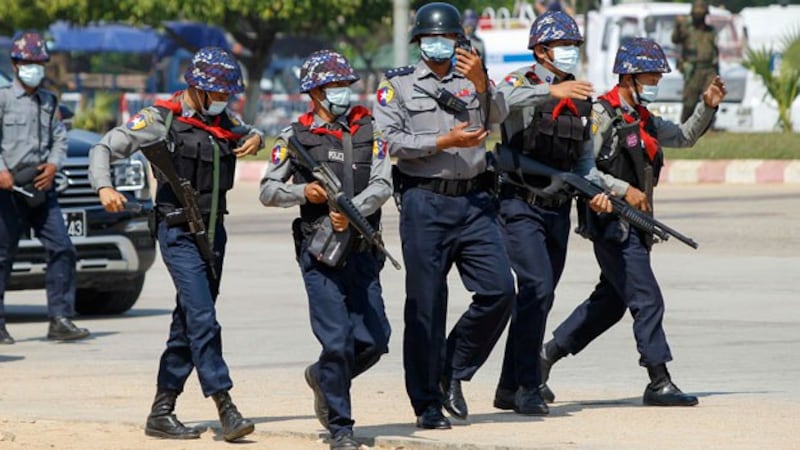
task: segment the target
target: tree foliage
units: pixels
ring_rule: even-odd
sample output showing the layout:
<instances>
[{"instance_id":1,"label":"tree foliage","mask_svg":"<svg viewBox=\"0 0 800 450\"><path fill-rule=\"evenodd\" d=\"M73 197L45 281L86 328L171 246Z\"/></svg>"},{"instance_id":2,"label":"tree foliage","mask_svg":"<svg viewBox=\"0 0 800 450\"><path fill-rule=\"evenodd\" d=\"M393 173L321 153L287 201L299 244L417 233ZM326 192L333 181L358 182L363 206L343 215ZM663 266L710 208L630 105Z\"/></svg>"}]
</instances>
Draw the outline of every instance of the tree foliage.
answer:
<instances>
[{"instance_id":1,"label":"tree foliage","mask_svg":"<svg viewBox=\"0 0 800 450\"><path fill-rule=\"evenodd\" d=\"M744 65L758 76L762 81L767 90L767 94L776 101L778 109L778 125L785 132L792 133L793 125L791 110L794 101L800 93L800 65L797 60L797 53L800 49L800 31L791 34L784 39L784 46L788 58L784 58L780 67L775 67L776 55L772 48L748 49L745 58Z\"/></svg>"}]
</instances>

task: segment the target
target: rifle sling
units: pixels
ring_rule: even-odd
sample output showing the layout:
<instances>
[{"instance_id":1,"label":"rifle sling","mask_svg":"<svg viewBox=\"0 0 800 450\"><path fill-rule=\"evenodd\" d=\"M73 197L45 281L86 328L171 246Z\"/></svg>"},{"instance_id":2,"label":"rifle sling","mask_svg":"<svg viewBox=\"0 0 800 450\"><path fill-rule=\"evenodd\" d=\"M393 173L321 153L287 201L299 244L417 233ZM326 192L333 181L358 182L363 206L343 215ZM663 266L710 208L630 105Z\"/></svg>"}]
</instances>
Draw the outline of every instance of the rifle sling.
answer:
<instances>
[{"instance_id":1,"label":"rifle sling","mask_svg":"<svg viewBox=\"0 0 800 450\"><path fill-rule=\"evenodd\" d=\"M352 136L348 130L343 130L342 138L343 148L343 164L344 166L342 184L343 191L347 197L347 198L352 199L354 195L354 178L353 155L353 151Z\"/></svg>"}]
</instances>

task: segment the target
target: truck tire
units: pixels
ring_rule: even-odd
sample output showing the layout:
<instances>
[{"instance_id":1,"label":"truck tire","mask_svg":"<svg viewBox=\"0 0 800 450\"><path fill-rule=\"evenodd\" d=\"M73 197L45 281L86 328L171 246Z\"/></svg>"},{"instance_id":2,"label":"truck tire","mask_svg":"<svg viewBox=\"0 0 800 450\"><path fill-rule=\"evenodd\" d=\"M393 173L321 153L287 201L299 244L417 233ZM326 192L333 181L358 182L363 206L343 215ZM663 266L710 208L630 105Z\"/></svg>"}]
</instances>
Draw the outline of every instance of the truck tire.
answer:
<instances>
[{"instance_id":1,"label":"truck tire","mask_svg":"<svg viewBox=\"0 0 800 450\"><path fill-rule=\"evenodd\" d=\"M85 315L116 315L121 314L131 309L138 299L143 287L145 277L144 273L136 276L133 280L126 282L127 287L123 289L104 290L92 289L78 289L76 293L75 309L78 314Z\"/></svg>"}]
</instances>

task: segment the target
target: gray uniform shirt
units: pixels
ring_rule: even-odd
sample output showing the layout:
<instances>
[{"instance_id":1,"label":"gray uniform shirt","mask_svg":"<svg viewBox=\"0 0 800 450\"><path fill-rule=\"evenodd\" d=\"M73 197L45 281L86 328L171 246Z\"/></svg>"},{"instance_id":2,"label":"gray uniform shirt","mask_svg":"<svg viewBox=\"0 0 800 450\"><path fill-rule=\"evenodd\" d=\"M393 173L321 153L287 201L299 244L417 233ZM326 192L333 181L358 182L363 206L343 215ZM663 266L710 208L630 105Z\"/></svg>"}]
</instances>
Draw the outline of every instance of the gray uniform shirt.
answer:
<instances>
[{"instance_id":1,"label":"gray uniform shirt","mask_svg":"<svg viewBox=\"0 0 800 450\"><path fill-rule=\"evenodd\" d=\"M550 93L550 85L558 81L555 75L543 66L538 64L517 69L506 76L497 88L499 92L503 93L508 104L509 112L508 116L502 125L505 135L509 137L526 128L532 121L537 106L553 99ZM609 190L616 195L623 195L627 189L627 184L596 169L595 162L594 144L592 138L584 145L578 160L573 168L573 172ZM527 75L530 71L542 82L538 83L532 82Z\"/></svg>"},{"instance_id":2,"label":"gray uniform shirt","mask_svg":"<svg viewBox=\"0 0 800 450\"><path fill-rule=\"evenodd\" d=\"M424 61L420 61L409 73L384 79L379 86L375 111L375 118L387 141L390 154L398 159L398 168L405 174L419 177L451 179L471 179L486 170L485 142L470 148L450 148L439 151L436 146L436 137L447 133L458 123L469 122L468 129L484 127L487 108L489 112L489 124L501 123L508 113L507 106L502 94L498 92L489 84L485 93L477 95L474 85L458 72L452 71L440 79L432 72ZM456 115L443 109L434 99L420 90L416 86L434 95L440 87L446 89L467 103L466 111Z\"/></svg>"},{"instance_id":3,"label":"gray uniform shirt","mask_svg":"<svg viewBox=\"0 0 800 450\"><path fill-rule=\"evenodd\" d=\"M266 206L290 207L305 204L307 200L304 194L306 183L296 184L286 182L294 175L296 161L289 157L287 142L294 132L291 128L286 128L276 140L267 170L261 182L260 201ZM373 154L369 181L367 187L355 196L352 201L361 214L366 217L374 213L386 202L393 192L391 176L391 162L386 150L386 144L378 128L374 125L373 146ZM312 128L324 126L325 122L315 114ZM343 119L337 122L347 130L347 122Z\"/></svg>"},{"instance_id":4,"label":"gray uniform shirt","mask_svg":"<svg viewBox=\"0 0 800 450\"><path fill-rule=\"evenodd\" d=\"M707 106L701 100L688 120L682 124L671 122L654 115L651 116L657 135L658 140L662 147L691 147L707 130L714 116L716 109ZM595 102L592 111L593 129L593 150L595 157L600 153L604 142L609 141L611 148L616 148L618 137L611 126L614 118L602 104ZM612 183L619 187L614 189L615 194L624 195L627 191L629 184L625 181L616 178L604 173L604 177L612 179ZM622 111L636 115L635 110L620 97ZM621 189L618 193L617 189Z\"/></svg>"},{"instance_id":5,"label":"gray uniform shirt","mask_svg":"<svg viewBox=\"0 0 800 450\"><path fill-rule=\"evenodd\" d=\"M39 88L32 94L27 93L16 79L11 85L0 90L0 122L3 126L0 130L0 170L12 170L23 165L36 165L49 162L60 169L67 152L67 137L66 130L60 120L57 108L57 100L54 94Z\"/></svg>"},{"instance_id":6,"label":"gray uniform shirt","mask_svg":"<svg viewBox=\"0 0 800 450\"><path fill-rule=\"evenodd\" d=\"M89 158L89 179L93 188L97 190L104 187L112 187L110 163L114 161L128 157L142 146L151 144L167 136L167 129L161 114L156 107L152 106L143 109L129 120L125 125L117 126L104 135L99 142L90 149ZM234 126L233 132L244 135L240 143L254 134L261 136L263 145L263 133L251 126L244 123L239 116L227 108L223 114L227 114ZM202 120L208 120L194 110L181 98L182 106L182 115L186 117L196 116Z\"/></svg>"}]
</instances>

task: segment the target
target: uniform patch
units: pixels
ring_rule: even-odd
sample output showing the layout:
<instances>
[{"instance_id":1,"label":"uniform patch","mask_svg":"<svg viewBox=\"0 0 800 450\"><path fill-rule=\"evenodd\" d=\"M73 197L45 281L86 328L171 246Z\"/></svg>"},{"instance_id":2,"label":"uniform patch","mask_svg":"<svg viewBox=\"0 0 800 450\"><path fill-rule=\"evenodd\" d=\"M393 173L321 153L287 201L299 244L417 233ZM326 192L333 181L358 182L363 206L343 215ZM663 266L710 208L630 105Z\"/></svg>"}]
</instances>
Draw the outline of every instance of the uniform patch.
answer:
<instances>
[{"instance_id":1,"label":"uniform patch","mask_svg":"<svg viewBox=\"0 0 800 450\"><path fill-rule=\"evenodd\" d=\"M329 150L328 155L328 160L331 161L344 162L344 153L342 152L337 151L333 150Z\"/></svg>"},{"instance_id":2,"label":"uniform patch","mask_svg":"<svg viewBox=\"0 0 800 450\"><path fill-rule=\"evenodd\" d=\"M594 135L596 135L599 129L599 125L595 122L593 122L591 130L591 133Z\"/></svg>"},{"instance_id":3,"label":"uniform patch","mask_svg":"<svg viewBox=\"0 0 800 450\"><path fill-rule=\"evenodd\" d=\"M455 96L460 98L465 97L469 97L473 94L472 93L469 89L465 88L455 93Z\"/></svg>"},{"instance_id":4,"label":"uniform patch","mask_svg":"<svg viewBox=\"0 0 800 450\"><path fill-rule=\"evenodd\" d=\"M385 106L391 102L394 96L394 90L392 84L385 80L381 82L377 91L376 98L378 102L381 106Z\"/></svg>"},{"instance_id":5,"label":"uniform patch","mask_svg":"<svg viewBox=\"0 0 800 450\"><path fill-rule=\"evenodd\" d=\"M637 146L638 142L639 142L638 137L635 133L632 133L626 136L626 143L627 147L632 147L630 148Z\"/></svg>"},{"instance_id":6,"label":"uniform patch","mask_svg":"<svg viewBox=\"0 0 800 450\"><path fill-rule=\"evenodd\" d=\"M137 131L145 128L148 124L146 117L140 112L134 116L127 122L126 126L129 130L133 131Z\"/></svg>"},{"instance_id":7,"label":"uniform patch","mask_svg":"<svg viewBox=\"0 0 800 450\"><path fill-rule=\"evenodd\" d=\"M383 160L387 154L387 144L385 140L381 139L375 139L373 145L373 156L378 158L379 160Z\"/></svg>"},{"instance_id":8,"label":"uniform patch","mask_svg":"<svg viewBox=\"0 0 800 450\"><path fill-rule=\"evenodd\" d=\"M515 74L511 74L507 76L506 76L504 80L505 83L513 87L518 87L522 85L523 83L523 78Z\"/></svg>"},{"instance_id":9,"label":"uniform patch","mask_svg":"<svg viewBox=\"0 0 800 450\"><path fill-rule=\"evenodd\" d=\"M274 165L278 165L286 159L287 149L284 143L280 142L282 143L278 143L273 147L271 155L271 160Z\"/></svg>"}]
</instances>

